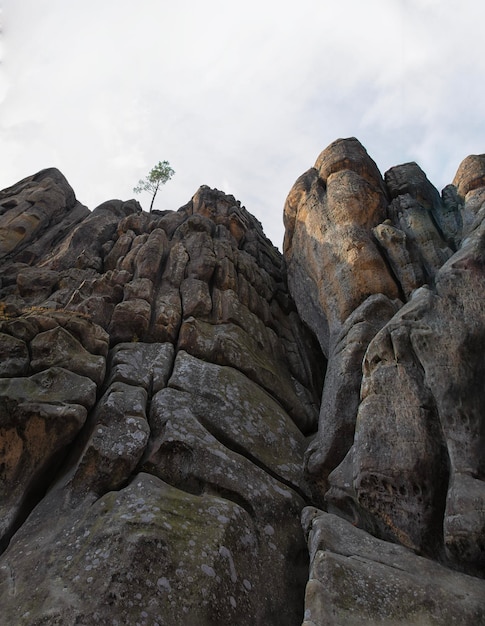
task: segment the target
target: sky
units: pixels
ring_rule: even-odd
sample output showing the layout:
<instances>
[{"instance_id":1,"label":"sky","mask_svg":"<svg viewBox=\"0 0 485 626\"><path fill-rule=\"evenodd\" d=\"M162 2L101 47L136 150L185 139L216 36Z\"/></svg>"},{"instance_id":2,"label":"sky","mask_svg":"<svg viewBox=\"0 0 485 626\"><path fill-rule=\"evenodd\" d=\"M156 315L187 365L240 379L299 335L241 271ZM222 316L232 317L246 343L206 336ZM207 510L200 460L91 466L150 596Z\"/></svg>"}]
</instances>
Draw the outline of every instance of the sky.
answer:
<instances>
[{"instance_id":1,"label":"sky","mask_svg":"<svg viewBox=\"0 0 485 626\"><path fill-rule=\"evenodd\" d=\"M150 194L134 195L133 188L158 161L168 160L176 174L159 192L153 208L175 210L186 204L202 184L233 194L263 224L264 232L278 248L283 244L283 204L295 180L313 165L320 152L337 138L357 136L382 172L397 164L416 160L439 190L451 182L460 163L467 155L485 153L485 56L482 43L485 18L484 0L247 0L243 2L221 0L1 0L0 71L0 190L46 167L58 167L71 184L79 201L93 209L107 199L136 197L148 211Z\"/></svg>"}]
</instances>

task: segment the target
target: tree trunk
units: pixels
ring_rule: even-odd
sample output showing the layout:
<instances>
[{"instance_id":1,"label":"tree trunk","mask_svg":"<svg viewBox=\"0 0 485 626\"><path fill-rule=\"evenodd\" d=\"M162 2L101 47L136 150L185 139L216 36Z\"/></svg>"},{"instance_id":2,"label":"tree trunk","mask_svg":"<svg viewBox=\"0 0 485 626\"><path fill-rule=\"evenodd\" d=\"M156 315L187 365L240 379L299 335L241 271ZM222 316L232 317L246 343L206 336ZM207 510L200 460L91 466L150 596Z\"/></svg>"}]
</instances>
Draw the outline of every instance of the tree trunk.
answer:
<instances>
[{"instance_id":1,"label":"tree trunk","mask_svg":"<svg viewBox=\"0 0 485 626\"><path fill-rule=\"evenodd\" d=\"M159 188L159 184L158 183L154 191L151 202L149 210L149 213L153 212L152 211L153 206L155 198Z\"/></svg>"}]
</instances>

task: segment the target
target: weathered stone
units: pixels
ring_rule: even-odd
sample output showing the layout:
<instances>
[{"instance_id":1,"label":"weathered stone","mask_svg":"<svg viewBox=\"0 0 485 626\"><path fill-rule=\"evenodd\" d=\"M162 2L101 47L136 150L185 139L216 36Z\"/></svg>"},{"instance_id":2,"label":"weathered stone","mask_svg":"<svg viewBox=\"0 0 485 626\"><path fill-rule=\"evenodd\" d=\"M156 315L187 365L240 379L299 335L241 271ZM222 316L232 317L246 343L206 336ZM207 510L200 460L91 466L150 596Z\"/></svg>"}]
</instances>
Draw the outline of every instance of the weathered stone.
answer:
<instances>
[{"instance_id":1,"label":"weathered stone","mask_svg":"<svg viewBox=\"0 0 485 626\"><path fill-rule=\"evenodd\" d=\"M12 255L19 261L35 261L53 245L57 237L61 237L80 221L89 215L88 209L78 203L72 189L62 174L54 168L43 170L33 176L24 179L15 185L0 192L0 258L6 255Z\"/></svg>"},{"instance_id":2,"label":"weathered stone","mask_svg":"<svg viewBox=\"0 0 485 626\"><path fill-rule=\"evenodd\" d=\"M134 275L135 271L135 265L136 259L139 253L145 245L148 239L148 234L146 233L136 235L132 236L132 239L129 250L122 258L120 258L117 264L117 268L127 272L131 275Z\"/></svg>"},{"instance_id":3,"label":"weathered stone","mask_svg":"<svg viewBox=\"0 0 485 626\"><path fill-rule=\"evenodd\" d=\"M103 261L102 245L113 236L120 218L131 212L138 210L137 206L129 202L111 201L102 204L91 213L77 226L71 232L57 248L44 264L50 269L57 270L68 267L92 268L98 272L102 271Z\"/></svg>"},{"instance_id":4,"label":"weathered stone","mask_svg":"<svg viewBox=\"0 0 485 626\"><path fill-rule=\"evenodd\" d=\"M17 584L12 596L9 576L1 589L16 599L4 614L18 623L57 619L61 621L131 621L140 592L133 580L147 580L139 568L156 572L157 616L161 624L264 623L294 624L301 620L307 561L303 537L299 531L299 513L309 493L301 468L306 439L295 422L307 433L315 428L322 373L312 336L304 329L287 292L283 259L265 238L260 224L231 197L204 187L177 213L143 215L135 204L113 201L105 204L46 249L34 273L27 263L9 265L3 310L8 315L2 323L8 345L23 346L25 358L17 374L40 370L38 377L4 379L9 418L21 392L48 412L55 402L82 402L62 409L67 417L78 406L77 432L67 427L64 439L45 445L45 458L32 466L6 510L6 541L12 537L4 559L14 559ZM89 606L86 589L96 577L71 575L79 566L68 540L78 529L89 554L87 538L92 536L97 551L96 534L104 528L103 540L114 550L118 535L133 545L133 551L123 548L131 565L107 563L95 585L107 592ZM131 536L132 507L123 503L124 494L139 501L146 488L155 503L159 497L167 504L160 520L142 512L136 534ZM82 372L101 385L101 370L95 367L106 360L107 374L102 394L85 397L67 370ZM197 329L205 362L183 351L188 335L181 321ZM117 512L106 525L82 520L103 501ZM69 591L70 603L54 602L51 574ZM152 532L162 539L169 555L165 561L147 538ZM38 591L33 602L23 598L27 577ZM188 555L187 572L179 576L182 555ZM41 485L41 493L35 497L29 482ZM195 530L187 534L193 505ZM210 346L215 328L222 339ZM49 577L37 562L49 563ZM180 537L172 532L176 524L183 526ZM132 582L123 576L128 569L134 573ZM137 475L140 467L153 476ZM9 449L15 450L16 429ZM97 555L88 564L98 567Z\"/></svg>"},{"instance_id":5,"label":"weathered stone","mask_svg":"<svg viewBox=\"0 0 485 626\"><path fill-rule=\"evenodd\" d=\"M118 262L125 257L131 248L132 242L135 235L131 230L127 232L122 232L117 238L110 250L105 256L104 261L104 272L117 269Z\"/></svg>"},{"instance_id":6,"label":"weathered stone","mask_svg":"<svg viewBox=\"0 0 485 626\"><path fill-rule=\"evenodd\" d=\"M17 402L34 402L58 404L79 404L90 409L96 401L96 385L92 380L69 371L60 367L52 367L29 377L0 379L0 396L11 399Z\"/></svg>"},{"instance_id":7,"label":"weathered stone","mask_svg":"<svg viewBox=\"0 0 485 626\"><path fill-rule=\"evenodd\" d=\"M283 415L271 416L272 404L262 391L256 395L254 404L260 416L269 421L259 424L246 419L228 433L225 424L231 424L244 414L236 398L227 398L221 407L220 397L207 392L200 402L197 394L169 387L156 394L151 405L150 425L155 436L144 469L183 490L196 495L217 495L239 506L248 514L255 540L246 544L254 559L259 563L257 585L254 578L248 578L256 594L262 594L257 601L259 608L254 619L277 619L278 623L291 625L301 620L302 612L296 608L301 601L303 591L301 584L304 579L305 558L294 516L304 502L296 492L292 462L297 456L298 438L293 428L293 445L297 444L288 457L284 456L292 447L264 449L270 444ZM221 379L215 391L222 391L234 373L228 369L210 366L209 373L217 372ZM235 560L235 570L240 571L241 565ZM267 407L260 406L261 394ZM257 445L249 451L251 439ZM271 595L265 591L268 587L274 591ZM242 389L247 388L248 380ZM246 618L241 616L242 624ZM265 572L264 579L259 577Z\"/></svg>"},{"instance_id":8,"label":"weathered stone","mask_svg":"<svg viewBox=\"0 0 485 626\"><path fill-rule=\"evenodd\" d=\"M189 257L185 247L182 243L178 242L171 247L163 277L172 285L178 288L185 276L185 272L186 266L189 260Z\"/></svg>"},{"instance_id":9,"label":"weathered stone","mask_svg":"<svg viewBox=\"0 0 485 626\"><path fill-rule=\"evenodd\" d=\"M58 326L52 329L38 334L31 342L31 367L34 372L42 371L54 366L62 367L89 378L99 385L103 382L105 371L105 357L93 355L86 350L77 339L72 336L68 331Z\"/></svg>"},{"instance_id":10,"label":"weathered stone","mask_svg":"<svg viewBox=\"0 0 485 626\"><path fill-rule=\"evenodd\" d=\"M180 287L180 292L184 319L192 316L205 317L209 315L212 309L212 301L207 282L193 278L186 278L182 283Z\"/></svg>"},{"instance_id":11,"label":"weathered stone","mask_svg":"<svg viewBox=\"0 0 485 626\"><path fill-rule=\"evenodd\" d=\"M0 193L0 406L0 488L1 494L0 601L4 623L31 626L46 624L157 624L161 626L223 624L323 625L349 623L473 624L484 622L485 556L483 405L485 198L481 156L467 159L441 197L415 162L391 168L384 178L357 139L335 141L294 185L285 204L285 259L265 236L260 223L233 197L204 186L179 211L144 213L135 201L110 200L88 214L60 173L49 169ZM310 573L300 515L307 504L319 505L334 515L305 508L304 527L309 531Z\"/></svg>"},{"instance_id":12,"label":"weathered stone","mask_svg":"<svg viewBox=\"0 0 485 626\"><path fill-rule=\"evenodd\" d=\"M228 254L231 249L229 245L221 249L219 247L219 254L221 255L218 259L218 263L214 275L214 283L216 287L222 290L230 290L237 291L237 273L233 261ZM228 256L222 256L221 254L227 255Z\"/></svg>"},{"instance_id":13,"label":"weathered stone","mask_svg":"<svg viewBox=\"0 0 485 626\"><path fill-rule=\"evenodd\" d=\"M162 267L165 260L166 251L169 246L167 237L165 233L162 229L158 228L151 232L146 242L138 252L135 261L135 278L149 278L152 282L156 282Z\"/></svg>"},{"instance_id":14,"label":"weathered stone","mask_svg":"<svg viewBox=\"0 0 485 626\"><path fill-rule=\"evenodd\" d=\"M188 255L188 259L186 271L186 277L198 279L208 283L211 279L216 264L216 260L213 249L212 236L214 229L214 222L211 220L200 215L193 215L186 220L177 230L177 238L183 239L185 249Z\"/></svg>"},{"instance_id":15,"label":"weathered stone","mask_svg":"<svg viewBox=\"0 0 485 626\"><path fill-rule=\"evenodd\" d=\"M304 626L326 626L371 624L408 625L420 626L426 624L443 625L456 624L471 626L485 621L485 601L483 581L451 571L439 564L416 555L402 547L382 541L371 536L338 517L308 507L304 510L303 523L308 539L310 555L310 576L306 591Z\"/></svg>"},{"instance_id":16,"label":"weathered stone","mask_svg":"<svg viewBox=\"0 0 485 626\"><path fill-rule=\"evenodd\" d=\"M448 236L448 241L450 246L454 251L460 246L467 224L465 223L463 210L464 206L464 201L459 195L455 186L450 184L446 186L442 191L442 198L444 210L443 219L445 226L444 231Z\"/></svg>"},{"instance_id":17,"label":"weathered stone","mask_svg":"<svg viewBox=\"0 0 485 626\"><path fill-rule=\"evenodd\" d=\"M113 343L143 340L149 328L151 313L151 306L145 299L136 298L131 300L127 300L120 303L115 307L112 315L109 330L110 336Z\"/></svg>"},{"instance_id":18,"label":"weathered stone","mask_svg":"<svg viewBox=\"0 0 485 626\"><path fill-rule=\"evenodd\" d=\"M463 226L463 238L467 235L470 230L473 230L475 223L483 221L483 210L485 186L485 155L470 155L463 160L458 169L453 181L453 185L449 185L445 189L447 192L444 198L448 206L452 207L460 215Z\"/></svg>"},{"instance_id":19,"label":"weathered stone","mask_svg":"<svg viewBox=\"0 0 485 626\"><path fill-rule=\"evenodd\" d=\"M153 338L161 342L171 342L176 343L182 319L182 308L181 297L179 289L165 283L159 290L154 305L154 320L152 330L152 334Z\"/></svg>"},{"instance_id":20,"label":"weathered stone","mask_svg":"<svg viewBox=\"0 0 485 626\"><path fill-rule=\"evenodd\" d=\"M124 286L130 279L130 274L125 271L116 270L114 271L108 271L101 276L85 278L77 281L77 285L67 290L68 294L64 308L70 310L88 319L103 329L108 330L111 319L115 306L123 299L124 291Z\"/></svg>"},{"instance_id":21,"label":"weathered stone","mask_svg":"<svg viewBox=\"0 0 485 626\"><path fill-rule=\"evenodd\" d=\"M119 222L117 231L119 234L130 231L135 235L145 235L155 227L156 219L153 214L143 212L138 201L133 199L124 204L132 207L135 211L129 211ZM118 203L121 201L111 201L111 203Z\"/></svg>"},{"instance_id":22,"label":"weathered stone","mask_svg":"<svg viewBox=\"0 0 485 626\"><path fill-rule=\"evenodd\" d=\"M335 474L328 497L334 506L348 507L348 501L353 499L373 517L381 534L435 557L439 556L445 544L448 556L456 565L472 573L483 572L484 554L484 525L481 513L484 492L481 477L484 456L480 445L483 429L481 380L483 367L480 351L485 339L480 294L485 294L482 255L484 231L482 226L468 237L461 248L436 274L435 289L420 289L371 342L364 360L364 377L354 445L346 462L352 467L352 487L345 487L348 471ZM369 529L369 523L362 518L361 523Z\"/></svg>"},{"instance_id":23,"label":"weathered stone","mask_svg":"<svg viewBox=\"0 0 485 626\"><path fill-rule=\"evenodd\" d=\"M14 377L26 375L28 372L30 360L29 352L25 342L10 335L4 333L0 333L0 377Z\"/></svg>"},{"instance_id":24,"label":"weathered stone","mask_svg":"<svg viewBox=\"0 0 485 626\"><path fill-rule=\"evenodd\" d=\"M86 408L78 404L60 404L30 401L16 401L10 398L0 397L0 456L2 460L0 468L0 494L1 498L0 513L0 549L3 551L13 533L23 521L50 483L54 474L72 442L84 424L87 416Z\"/></svg>"},{"instance_id":25,"label":"weathered stone","mask_svg":"<svg viewBox=\"0 0 485 626\"><path fill-rule=\"evenodd\" d=\"M21 340L26 343L28 343L36 336L39 331L39 326L36 321L35 317L28 315L30 316L21 316L19 317L15 316L11 318L6 318L1 324L2 331L4 331L8 334Z\"/></svg>"},{"instance_id":26,"label":"weathered stone","mask_svg":"<svg viewBox=\"0 0 485 626\"><path fill-rule=\"evenodd\" d=\"M38 497L37 493L47 487L63 453L82 427L87 417L87 411L95 402L95 385L91 380L55 367L30 377L0 379L0 470L1 508L0 547L4 548L15 526L22 521Z\"/></svg>"},{"instance_id":27,"label":"weathered stone","mask_svg":"<svg viewBox=\"0 0 485 626\"><path fill-rule=\"evenodd\" d=\"M94 355L107 356L109 345L109 335L98 325L94 324L88 320L74 314L74 316L68 312L64 315L57 313L55 315L57 321L68 331L85 347L87 351Z\"/></svg>"},{"instance_id":28,"label":"weathered stone","mask_svg":"<svg viewBox=\"0 0 485 626\"><path fill-rule=\"evenodd\" d=\"M97 404L92 420L92 433L86 445L72 479L73 496L77 498L90 492L100 496L109 491L118 489L127 482L138 464L145 450L150 431L146 418L147 393L143 388L114 381Z\"/></svg>"},{"instance_id":29,"label":"weathered stone","mask_svg":"<svg viewBox=\"0 0 485 626\"><path fill-rule=\"evenodd\" d=\"M471 191L485 186L485 155L470 155L463 160L459 167L453 180L453 184L456 188L459 195L463 198Z\"/></svg>"},{"instance_id":30,"label":"weathered stone","mask_svg":"<svg viewBox=\"0 0 485 626\"><path fill-rule=\"evenodd\" d=\"M48 609L48 620L60 623L111 623L114 619L124 624L149 623L171 626L177 624L208 626L214 624L237 623L243 626L274 621L279 607L274 606L274 594L267 594L269 581L258 565L258 542L251 519L246 511L236 504L216 495L193 495L170 486L154 476L140 474L120 492L110 492L79 514L62 520L61 524L42 529L49 541L38 542L39 532L18 536L18 550L7 552L0 570L2 577L0 587L17 599L4 607L3 618L10 623L40 625L41 608L52 597L58 598ZM294 615L283 616L280 624L293 625L299 621ZM38 552L36 569L30 569L32 551ZM60 552L59 541L64 548Z\"/></svg>"},{"instance_id":31,"label":"weathered stone","mask_svg":"<svg viewBox=\"0 0 485 626\"><path fill-rule=\"evenodd\" d=\"M349 316L342 329L329 360L321 402L318 434L307 449L306 456L306 469L322 494L326 492L328 487L327 480L328 475L344 458L353 443L357 413L359 407L362 376L362 361L366 350L370 342L378 332L393 315L399 307L399 303L392 302L382 294L370 297Z\"/></svg>"},{"instance_id":32,"label":"weathered stone","mask_svg":"<svg viewBox=\"0 0 485 626\"><path fill-rule=\"evenodd\" d=\"M393 221L405 234L408 247L414 251L414 257L419 260L421 272L427 282L432 282L436 272L452 254L452 250L448 247L435 226L431 212L408 194L394 199L389 206L389 213ZM420 270L415 270L417 274Z\"/></svg>"},{"instance_id":33,"label":"weathered stone","mask_svg":"<svg viewBox=\"0 0 485 626\"><path fill-rule=\"evenodd\" d=\"M400 284L405 298L409 298L414 290L422 286L425 282L424 274L419 261L413 253L413 249L407 245L406 233L392 225L389 219L385 222L378 225L372 231L383 250L393 272Z\"/></svg>"},{"instance_id":34,"label":"weathered stone","mask_svg":"<svg viewBox=\"0 0 485 626\"><path fill-rule=\"evenodd\" d=\"M485 482L470 473L456 471L452 477L448 492L443 529L445 548L450 561L460 566L466 565L468 571L482 577L485 564L484 531L485 527Z\"/></svg>"},{"instance_id":35,"label":"weathered stone","mask_svg":"<svg viewBox=\"0 0 485 626\"><path fill-rule=\"evenodd\" d=\"M431 210L437 214L441 209L441 199L439 193L429 180L418 164L414 162L410 162L393 167L386 171L384 177L386 186L391 198L395 198L399 196L408 195L419 202L419 204Z\"/></svg>"},{"instance_id":36,"label":"weathered stone","mask_svg":"<svg viewBox=\"0 0 485 626\"><path fill-rule=\"evenodd\" d=\"M219 324L225 324L229 323L237 325L239 327L253 338L262 352L272 354L276 360L282 362L286 359L279 338L274 330L269 327L272 321L271 317L271 313L268 309L259 316L253 312L244 304L240 300L236 292L230 289L222 291L215 288L212 291L213 302L212 311L212 322ZM263 320L267 319L267 325Z\"/></svg>"},{"instance_id":37,"label":"weathered stone","mask_svg":"<svg viewBox=\"0 0 485 626\"><path fill-rule=\"evenodd\" d=\"M27 298L35 296L44 300L51 294L59 278L59 273L41 268L30 268L26 271L20 271L17 276L17 285L20 296Z\"/></svg>"},{"instance_id":38,"label":"weathered stone","mask_svg":"<svg viewBox=\"0 0 485 626\"><path fill-rule=\"evenodd\" d=\"M260 467L266 468L271 475L279 478L286 483L291 483L302 490L301 461L305 446L304 437L278 403L261 388L236 369L205 362L181 351L177 355L168 387L189 393L193 402L191 410L208 431L228 448L255 460Z\"/></svg>"},{"instance_id":39,"label":"weathered stone","mask_svg":"<svg viewBox=\"0 0 485 626\"><path fill-rule=\"evenodd\" d=\"M353 139L336 141L320 155L313 171L296 184L296 189L290 193L285 206L285 220L292 225L285 235L285 256L288 264L289 286L301 316L318 338L325 355L329 355L345 320L366 298L375 293L381 293L392 299L399 297L399 290L373 240L372 229L385 220L387 203L382 179L375 165L360 144Z\"/></svg>"},{"instance_id":40,"label":"weathered stone","mask_svg":"<svg viewBox=\"0 0 485 626\"><path fill-rule=\"evenodd\" d=\"M411 254L415 257L421 256L425 264L429 264L437 270L461 242L462 218L457 207L445 202L422 170L416 163L412 162L397 166L392 168L385 173L386 186L393 201L389 207L390 215L395 226L399 226L407 235L407 245ZM396 198L400 198L400 202L396 202Z\"/></svg>"},{"instance_id":41,"label":"weathered stone","mask_svg":"<svg viewBox=\"0 0 485 626\"><path fill-rule=\"evenodd\" d=\"M308 433L315 429L316 416L309 397L306 403L303 398L299 397L292 380L283 366L261 350L255 339L238 326L231 323L214 325L197 320L192 317L183 322L180 332L178 348L204 360L238 369L265 389L270 390L283 405L302 432Z\"/></svg>"},{"instance_id":42,"label":"weathered stone","mask_svg":"<svg viewBox=\"0 0 485 626\"><path fill-rule=\"evenodd\" d=\"M439 420L433 398L423 380L423 372L409 345L410 340L403 321L419 317L419 311L427 306L428 291L416 292L415 300L400 311L374 338L365 355L362 400L359 409L354 443L350 455L353 472L352 488L355 492L359 505L372 514L383 536L425 553L437 554L441 540L439 528L445 488L448 477ZM337 482L329 496L335 506L340 497L339 491L347 497L352 493Z\"/></svg>"},{"instance_id":43,"label":"weathered stone","mask_svg":"<svg viewBox=\"0 0 485 626\"><path fill-rule=\"evenodd\" d=\"M109 362L110 375L108 383L120 382L138 386L154 394L166 386L173 367L174 349L171 343L160 344L135 342L118 344L111 352Z\"/></svg>"},{"instance_id":44,"label":"weathered stone","mask_svg":"<svg viewBox=\"0 0 485 626\"><path fill-rule=\"evenodd\" d=\"M147 278L138 278L124 284L124 296L126 301L139 299L144 300L150 303L153 296L153 282Z\"/></svg>"}]
</instances>

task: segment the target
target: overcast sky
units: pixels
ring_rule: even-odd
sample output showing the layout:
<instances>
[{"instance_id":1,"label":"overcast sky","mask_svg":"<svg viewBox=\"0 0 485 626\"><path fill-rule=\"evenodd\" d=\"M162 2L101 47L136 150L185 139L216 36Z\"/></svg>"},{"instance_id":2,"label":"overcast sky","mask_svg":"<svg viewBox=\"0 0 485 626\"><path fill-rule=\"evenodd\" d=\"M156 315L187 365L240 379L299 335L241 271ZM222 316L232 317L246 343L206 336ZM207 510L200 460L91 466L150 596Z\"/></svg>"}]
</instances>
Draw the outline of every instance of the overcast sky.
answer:
<instances>
[{"instance_id":1,"label":"overcast sky","mask_svg":"<svg viewBox=\"0 0 485 626\"><path fill-rule=\"evenodd\" d=\"M251 0L240 2L212 0L3 0L0 84L0 189L44 168L57 166L71 183L79 200L92 209L109 198L134 198L133 187L160 160L168 160L177 173L158 195L154 208L175 210L187 202L202 183L232 193L262 222L265 232L279 248L283 237L282 211L286 196L297 177L312 166L319 153L336 138L358 136L382 172L399 163L416 160L439 189L451 181L463 157L485 152L485 54L483 50L485 5L483 0ZM146 210L151 199L147 194L137 196Z\"/></svg>"}]
</instances>

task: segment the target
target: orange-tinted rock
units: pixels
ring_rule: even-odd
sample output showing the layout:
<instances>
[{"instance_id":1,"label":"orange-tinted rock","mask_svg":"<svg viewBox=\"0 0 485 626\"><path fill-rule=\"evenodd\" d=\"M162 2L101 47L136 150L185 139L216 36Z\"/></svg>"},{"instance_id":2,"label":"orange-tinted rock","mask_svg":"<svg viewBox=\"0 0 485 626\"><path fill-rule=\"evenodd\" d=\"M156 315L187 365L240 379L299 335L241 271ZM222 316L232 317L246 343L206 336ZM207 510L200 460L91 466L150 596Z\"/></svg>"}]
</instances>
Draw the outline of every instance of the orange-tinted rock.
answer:
<instances>
[{"instance_id":1,"label":"orange-tinted rock","mask_svg":"<svg viewBox=\"0 0 485 626\"><path fill-rule=\"evenodd\" d=\"M301 316L317 336L326 355L331 353L335 339L347 317L368 297L375 293L383 293L392 299L399 297L399 289L375 243L371 230L386 219L387 200L383 181L375 164L356 139L338 141L328 147L318 158L314 168L297 181L295 189L290 192L285 208L285 220L290 226L285 239L285 256L287 260L290 286Z\"/></svg>"},{"instance_id":2,"label":"orange-tinted rock","mask_svg":"<svg viewBox=\"0 0 485 626\"><path fill-rule=\"evenodd\" d=\"M453 180L453 184L457 189L458 192L464 199L469 192L485 186L485 155L470 155L462 161Z\"/></svg>"}]
</instances>

